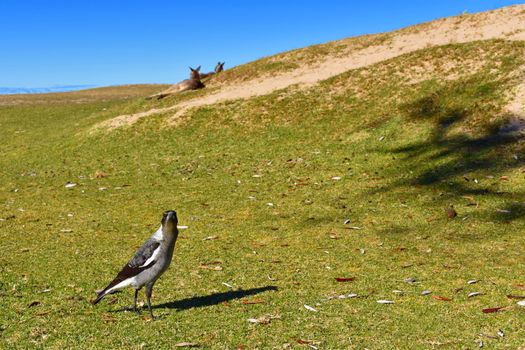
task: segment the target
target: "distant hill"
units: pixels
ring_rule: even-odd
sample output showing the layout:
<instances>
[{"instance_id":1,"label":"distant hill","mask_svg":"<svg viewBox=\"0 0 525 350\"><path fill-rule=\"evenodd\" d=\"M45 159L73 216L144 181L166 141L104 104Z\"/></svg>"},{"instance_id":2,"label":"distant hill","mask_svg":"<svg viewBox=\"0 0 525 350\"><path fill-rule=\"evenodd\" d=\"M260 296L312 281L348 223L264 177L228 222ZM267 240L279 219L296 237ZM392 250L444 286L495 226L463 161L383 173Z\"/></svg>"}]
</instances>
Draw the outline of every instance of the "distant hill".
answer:
<instances>
[{"instance_id":1,"label":"distant hill","mask_svg":"<svg viewBox=\"0 0 525 350\"><path fill-rule=\"evenodd\" d=\"M73 91L92 88L96 87L96 85L57 85L59 86L44 87L40 87L36 88L28 87L15 88L11 87L0 87L0 94L36 94L41 93L64 92Z\"/></svg>"}]
</instances>

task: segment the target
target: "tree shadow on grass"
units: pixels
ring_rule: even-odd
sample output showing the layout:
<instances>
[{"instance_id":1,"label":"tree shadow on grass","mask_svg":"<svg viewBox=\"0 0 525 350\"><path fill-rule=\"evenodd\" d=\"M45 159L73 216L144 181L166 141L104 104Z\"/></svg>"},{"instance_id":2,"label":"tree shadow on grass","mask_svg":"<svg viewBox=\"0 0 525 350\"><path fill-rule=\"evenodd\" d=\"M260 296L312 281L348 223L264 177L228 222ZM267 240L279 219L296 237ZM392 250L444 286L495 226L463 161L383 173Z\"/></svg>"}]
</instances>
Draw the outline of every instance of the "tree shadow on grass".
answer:
<instances>
[{"instance_id":1,"label":"tree shadow on grass","mask_svg":"<svg viewBox=\"0 0 525 350\"><path fill-rule=\"evenodd\" d=\"M497 222L510 222L519 219L525 218L525 204L517 202L508 202L503 208L499 208L490 215L490 220Z\"/></svg>"},{"instance_id":2,"label":"tree shadow on grass","mask_svg":"<svg viewBox=\"0 0 525 350\"><path fill-rule=\"evenodd\" d=\"M236 299L240 299L249 296L254 295L268 291L276 291L279 289L275 286L267 286L263 287L255 288L244 290L238 290L212 294L204 296L198 296L152 306L155 309L165 308L172 309L176 309L180 311L195 308L211 306Z\"/></svg>"},{"instance_id":3,"label":"tree shadow on grass","mask_svg":"<svg viewBox=\"0 0 525 350\"><path fill-rule=\"evenodd\" d=\"M491 221L507 222L525 218L525 209L516 201L519 197L525 195L524 191L518 190L507 192L499 191L499 175L525 165L525 158L512 156L525 153L524 135L518 131L506 129L504 124L505 118L501 116L501 108L493 103L507 82L498 80L490 81L480 81L473 78L448 84L432 91L409 103L400 106L401 111L411 122L431 122L431 132L425 140L410 143L387 151L399 156L403 167L410 170L406 176L394 181L378 191L388 191L398 187L430 188L446 194L442 200L463 196L485 196L495 200L502 209L488 208L480 210L479 215Z\"/></svg>"}]
</instances>

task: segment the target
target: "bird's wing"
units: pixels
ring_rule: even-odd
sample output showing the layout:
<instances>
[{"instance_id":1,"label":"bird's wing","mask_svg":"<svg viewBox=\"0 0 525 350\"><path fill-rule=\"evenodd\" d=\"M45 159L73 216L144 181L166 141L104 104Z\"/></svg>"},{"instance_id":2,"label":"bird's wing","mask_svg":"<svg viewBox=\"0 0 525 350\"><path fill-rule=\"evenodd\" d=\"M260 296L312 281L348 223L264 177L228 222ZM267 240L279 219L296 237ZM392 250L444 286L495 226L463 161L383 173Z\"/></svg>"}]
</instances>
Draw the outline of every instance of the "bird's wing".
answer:
<instances>
[{"instance_id":1,"label":"bird's wing","mask_svg":"<svg viewBox=\"0 0 525 350\"><path fill-rule=\"evenodd\" d=\"M137 275L143 271L151 267L156 263L156 259L160 251L160 242L154 239L150 239L142 246L141 246L135 255L122 269L115 278L104 290L108 290L119 283L129 278L133 277Z\"/></svg>"},{"instance_id":2,"label":"bird's wing","mask_svg":"<svg viewBox=\"0 0 525 350\"><path fill-rule=\"evenodd\" d=\"M130 267L139 268L143 267L149 264L156 259L160 251L160 242L153 238L151 238L143 244L139 249L133 258L127 263Z\"/></svg>"}]
</instances>

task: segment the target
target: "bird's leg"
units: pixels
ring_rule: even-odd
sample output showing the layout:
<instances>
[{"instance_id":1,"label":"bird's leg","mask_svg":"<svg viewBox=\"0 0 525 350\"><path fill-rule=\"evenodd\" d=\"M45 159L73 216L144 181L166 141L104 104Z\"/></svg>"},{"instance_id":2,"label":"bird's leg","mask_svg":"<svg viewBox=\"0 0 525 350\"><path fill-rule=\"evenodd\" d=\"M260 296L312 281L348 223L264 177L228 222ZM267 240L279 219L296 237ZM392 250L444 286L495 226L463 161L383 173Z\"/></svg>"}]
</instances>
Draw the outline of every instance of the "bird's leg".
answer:
<instances>
[{"instance_id":1,"label":"bird's leg","mask_svg":"<svg viewBox=\"0 0 525 350\"><path fill-rule=\"evenodd\" d=\"M133 307L133 311L138 314L139 312L137 308L137 302L139 289L137 289L139 288L135 289L134 302Z\"/></svg>"},{"instance_id":2,"label":"bird's leg","mask_svg":"<svg viewBox=\"0 0 525 350\"><path fill-rule=\"evenodd\" d=\"M151 299L153 284L148 284L146 287L146 293L147 303L150 314L152 320L154 320L154 317L152 311L151 302L150 298Z\"/></svg>"}]
</instances>

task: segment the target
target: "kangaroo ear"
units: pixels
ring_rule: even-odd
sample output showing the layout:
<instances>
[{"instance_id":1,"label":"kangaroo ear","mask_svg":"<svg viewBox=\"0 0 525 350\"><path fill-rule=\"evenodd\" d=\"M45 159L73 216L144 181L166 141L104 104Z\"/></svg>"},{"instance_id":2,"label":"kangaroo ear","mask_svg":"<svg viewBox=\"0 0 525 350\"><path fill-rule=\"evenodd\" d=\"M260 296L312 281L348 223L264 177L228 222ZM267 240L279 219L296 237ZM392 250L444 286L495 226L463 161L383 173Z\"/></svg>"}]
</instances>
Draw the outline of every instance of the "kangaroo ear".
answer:
<instances>
[{"instance_id":1,"label":"kangaroo ear","mask_svg":"<svg viewBox=\"0 0 525 350\"><path fill-rule=\"evenodd\" d=\"M201 66L200 65L194 70L198 72L199 70L200 72Z\"/></svg>"},{"instance_id":2,"label":"kangaroo ear","mask_svg":"<svg viewBox=\"0 0 525 350\"><path fill-rule=\"evenodd\" d=\"M192 71L193 71L195 70L191 67L188 68Z\"/></svg>"}]
</instances>

